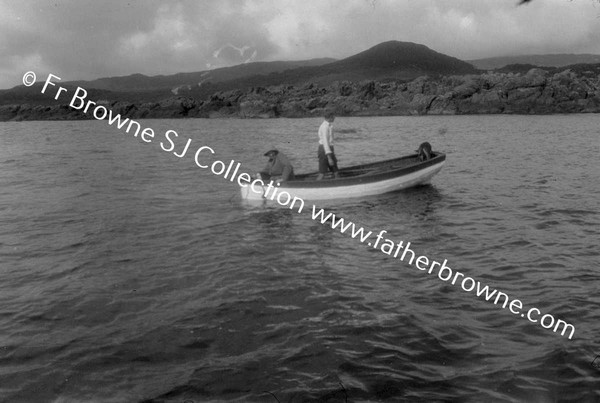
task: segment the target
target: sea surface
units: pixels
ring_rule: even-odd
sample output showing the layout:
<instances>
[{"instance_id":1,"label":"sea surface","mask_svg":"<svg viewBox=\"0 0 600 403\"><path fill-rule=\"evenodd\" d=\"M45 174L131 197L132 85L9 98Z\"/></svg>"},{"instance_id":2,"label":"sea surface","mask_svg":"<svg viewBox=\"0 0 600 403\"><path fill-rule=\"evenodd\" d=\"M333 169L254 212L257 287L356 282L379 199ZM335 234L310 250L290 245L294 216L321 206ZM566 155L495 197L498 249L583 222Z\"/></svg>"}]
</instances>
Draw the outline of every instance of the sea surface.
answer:
<instances>
[{"instance_id":1,"label":"sea surface","mask_svg":"<svg viewBox=\"0 0 600 403\"><path fill-rule=\"evenodd\" d=\"M201 152L201 162L238 161L250 174L264 167L266 150L277 148L289 155L297 172L316 171L317 129L321 119L221 120L139 120L156 134L148 143L102 121L33 122L0 122L0 402L203 402L207 401L308 402L600 402L600 128L598 114L541 116L338 117L334 126L340 167L410 154L424 140L447 154L447 163L430 185L375 197L328 202L326 209L376 233L385 229L390 240L410 242L413 251L447 265L534 308L572 324L576 330L571 339L463 290L312 219L309 208L301 213L284 207L247 205L240 200L238 185L195 165L193 153L204 144L216 152ZM168 153L159 146L167 130L176 130L175 149ZM187 140L191 139L188 155L178 158Z\"/></svg>"}]
</instances>

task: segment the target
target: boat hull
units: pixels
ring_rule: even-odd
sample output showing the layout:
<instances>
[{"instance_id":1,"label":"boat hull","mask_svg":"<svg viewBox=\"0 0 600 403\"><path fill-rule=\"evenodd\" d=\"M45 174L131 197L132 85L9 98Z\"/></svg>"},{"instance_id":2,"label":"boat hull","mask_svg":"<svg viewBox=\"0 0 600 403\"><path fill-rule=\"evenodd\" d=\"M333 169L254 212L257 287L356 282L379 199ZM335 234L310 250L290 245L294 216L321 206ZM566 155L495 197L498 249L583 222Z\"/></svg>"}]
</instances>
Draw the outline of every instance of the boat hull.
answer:
<instances>
[{"instance_id":1,"label":"boat hull","mask_svg":"<svg viewBox=\"0 0 600 403\"><path fill-rule=\"evenodd\" d=\"M434 159L423 162L416 162L416 156L412 156L365 165L347 168L339 171L341 175L363 168L367 173L362 175L349 176L338 179L325 179L318 181L310 179L316 174L301 175L301 180L290 181L281 183L280 186L249 186L241 187L241 198L249 201L274 200L283 192L289 194L291 198L299 198L303 200L324 200L354 198L382 194L429 183L432 177L440 171L445 163L445 155L439 152ZM399 168L393 169L395 163L403 165ZM410 163L409 158L413 158L415 162ZM285 193L282 197L287 200ZM391 169L385 169L388 165Z\"/></svg>"}]
</instances>

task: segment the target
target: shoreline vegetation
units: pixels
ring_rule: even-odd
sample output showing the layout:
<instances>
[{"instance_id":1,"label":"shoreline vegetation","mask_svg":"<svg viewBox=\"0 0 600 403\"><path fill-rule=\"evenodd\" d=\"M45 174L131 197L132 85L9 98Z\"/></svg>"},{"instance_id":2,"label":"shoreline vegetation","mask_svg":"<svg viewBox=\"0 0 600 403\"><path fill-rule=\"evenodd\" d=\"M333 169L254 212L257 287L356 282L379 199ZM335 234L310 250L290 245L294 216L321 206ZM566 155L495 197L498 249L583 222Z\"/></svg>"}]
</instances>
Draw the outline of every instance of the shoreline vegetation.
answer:
<instances>
[{"instance_id":1,"label":"shoreline vegetation","mask_svg":"<svg viewBox=\"0 0 600 403\"><path fill-rule=\"evenodd\" d=\"M578 72L568 69L554 73L543 68L532 68L523 73L490 72L457 76L421 76L409 82L368 80L358 82L338 81L323 86L315 84L262 86L216 92L203 101L189 96L175 96L156 102L98 101L123 117L138 118L296 118L320 116L326 111L332 111L339 116L449 115L482 114L537 114L592 113L600 112L600 74L593 70ZM94 119L91 115L69 107L68 102L41 104L32 103L0 105L0 121L49 120L73 120Z\"/></svg>"}]
</instances>

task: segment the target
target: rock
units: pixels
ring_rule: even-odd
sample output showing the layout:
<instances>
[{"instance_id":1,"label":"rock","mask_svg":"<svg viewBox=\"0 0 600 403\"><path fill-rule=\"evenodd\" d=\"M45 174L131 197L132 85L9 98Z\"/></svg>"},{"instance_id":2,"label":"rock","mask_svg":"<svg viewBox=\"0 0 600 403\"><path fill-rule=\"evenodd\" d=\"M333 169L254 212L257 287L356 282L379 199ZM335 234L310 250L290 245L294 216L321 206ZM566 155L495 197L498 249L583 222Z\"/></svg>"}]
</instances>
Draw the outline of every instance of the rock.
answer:
<instances>
[{"instance_id":1,"label":"rock","mask_svg":"<svg viewBox=\"0 0 600 403\"><path fill-rule=\"evenodd\" d=\"M362 83L360 88L359 91L359 97L360 99L369 100L374 98L377 97L377 92L376 85L374 81L369 81Z\"/></svg>"},{"instance_id":2,"label":"rock","mask_svg":"<svg viewBox=\"0 0 600 403\"><path fill-rule=\"evenodd\" d=\"M101 104L125 117L138 118L225 117L259 118L321 116L328 110L344 116L438 114L551 113L600 112L600 76L589 70L582 74L567 69L556 73L539 68L533 68L523 74L492 72L476 75L432 77L422 76L408 82L388 81L384 82L364 81L359 83L347 81L336 82L326 87L311 83L305 83L299 86L283 85L216 92L206 99L198 100L188 96L176 96L156 102L135 102L121 101ZM0 105L0 120L32 120L93 119L92 113L85 114L66 105L47 103L42 104Z\"/></svg>"},{"instance_id":3,"label":"rock","mask_svg":"<svg viewBox=\"0 0 600 403\"><path fill-rule=\"evenodd\" d=\"M277 117L278 114L275 106L264 101L259 99L254 99L250 100L245 100L239 103L239 117L244 118L270 118Z\"/></svg>"},{"instance_id":4,"label":"rock","mask_svg":"<svg viewBox=\"0 0 600 403\"><path fill-rule=\"evenodd\" d=\"M349 96L352 94L353 90L351 83L345 81L341 83L340 83L338 87L337 91L340 96Z\"/></svg>"},{"instance_id":5,"label":"rock","mask_svg":"<svg viewBox=\"0 0 600 403\"><path fill-rule=\"evenodd\" d=\"M548 72L542 69L538 68L533 68L528 71L525 76L526 82L528 87L534 87L545 86L547 82Z\"/></svg>"},{"instance_id":6,"label":"rock","mask_svg":"<svg viewBox=\"0 0 600 403\"><path fill-rule=\"evenodd\" d=\"M306 104L306 109L311 110L315 109L316 108L322 108L326 106L327 102L322 99L318 97L316 98L311 98Z\"/></svg>"}]
</instances>

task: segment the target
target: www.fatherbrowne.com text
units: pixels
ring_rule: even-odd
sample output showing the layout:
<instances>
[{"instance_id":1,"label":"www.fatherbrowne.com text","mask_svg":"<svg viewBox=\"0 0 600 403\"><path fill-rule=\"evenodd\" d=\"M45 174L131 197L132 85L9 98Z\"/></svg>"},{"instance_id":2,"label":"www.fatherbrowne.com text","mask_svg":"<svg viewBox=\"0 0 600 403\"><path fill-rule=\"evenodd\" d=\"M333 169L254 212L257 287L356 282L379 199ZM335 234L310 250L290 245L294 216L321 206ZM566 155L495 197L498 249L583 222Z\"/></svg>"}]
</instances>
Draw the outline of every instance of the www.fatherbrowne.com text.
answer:
<instances>
[{"instance_id":1,"label":"www.fatherbrowne.com text","mask_svg":"<svg viewBox=\"0 0 600 403\"><path fill-rule=\"evenodd\" d=\"M414 266L419 270L438 277L442 281L461 287L466 292L475 292L478 297L483 297L485 301L493 301L495 306L500 302L504 310L507 306L512 314L519 315L533 323L539 323L544 329L551 329L555 332L560 331L563 337L568 331L568 339L572 338L575 332L574 326L549 314L541 315L541 311L537 308L533 307L524 312L522 301L510 298L506 293L491 288L487 285L483 286L480 282L457 271L450 268L446 259L441 263L423 256L418 256L410 247L412 243L403 241L395 242L383 236L388 232L382 229L373 239L373 231L367 231L362 227L358 227L352 222L336 216L332 213L325 214L324 209L317 209L313 204L312 219L317 220L324 224L329 223L332 229L338 229L341 233L345 233L358 240L388 255Z\"/></svg>"},{"instance_id":2,"label":"www.fatherbrowne.com text","mask_svg":"<svg viewBox=\"0 0 600 403\"><path fill-rule=\"evenodd\" d=\"M356 226L353 222L324 211L312 205L312 219L339 231L387 255L414 266L419 270L438 277L442 281L461 287L465 292L474 292L477 296L498 306L499 302L504 310L508 305L509 311L556 333L560 331L561 337L568 333L568 339L572 338L575 332L574 326L549 314L541 315L541 311L534 307L523 311L523 303L517 299L511 299L507 294L483 285L478 281L450 268L446 259L441 263L424 256L419 256L410 248L412 243L402 241L396 242L385 237L387 230L382 230L372 239L373 232ZM262 195L265 200L275 201L280 205L302 212L305 206L305 201L279 188L272 181L267 185L259 178L254 178L246 172L239 172L241 165L232 160L227 163L220 160L206 162L207 156L217 154L212 148L206 145L197 146L194 156L194 161L198 167L211 170L214 175L220 176L243 187L249 187L252 191ZM87 99L88 91L78 86L70 100L69 106L86 114L90 113L96 120L107 120L108 124L136 137L140 137L143 142L152 143L156 135L153 129L149 127L142 128L141 124L134 120L122 117L98 102ZM173 130L168 130L163 134L164 140L159 143L162 150L182 159L186 156L193 142L191 138L182 143L175 140L180 136ZM49 73L41 92L44 93L57 84L52 80L61 81L60 77ZM30 71L23 76L23 85L30 86L35 83L35 73ZM70 92L67 88L58 87L53 99L58 100L61 94Z\"/></svg>"}]
</instances>

